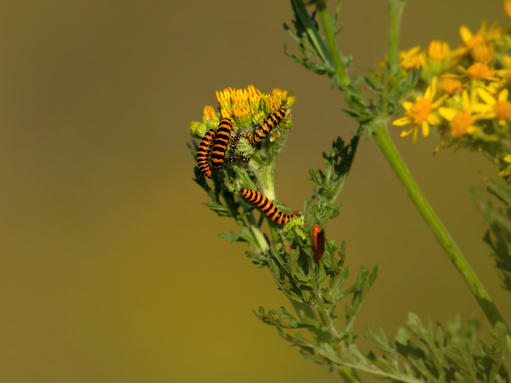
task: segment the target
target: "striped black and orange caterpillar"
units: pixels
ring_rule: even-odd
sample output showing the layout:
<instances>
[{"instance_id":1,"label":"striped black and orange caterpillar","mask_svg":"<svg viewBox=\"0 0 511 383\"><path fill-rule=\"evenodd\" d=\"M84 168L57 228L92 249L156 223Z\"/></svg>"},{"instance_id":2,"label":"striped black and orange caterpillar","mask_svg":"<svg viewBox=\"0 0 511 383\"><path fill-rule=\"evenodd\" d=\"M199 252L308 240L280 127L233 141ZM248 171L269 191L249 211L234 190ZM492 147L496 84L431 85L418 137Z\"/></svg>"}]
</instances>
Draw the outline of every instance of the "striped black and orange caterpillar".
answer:
<instances>
[{"instance_id":1,"label":"striped black and orange caterpillar","mask_svg":"<svg viewBox=\"0 0 511 383\"><path fill-rule=\"evenodd\" d=\"M197 163L200 170L205 177L212 178L212 172L208 161L209 155L214 144L216 135L217 133L216 129L211 129L206 132L199 146L197 153Z\"/></svg>"},{"instance_id":2,"label":"striped black and orange caterpillar","mask_svg":"<svg viewBox=\"0 0 511 383\"><path fill-rule=\"evenodd\" d=\"M225 162L230 163L237 161L242 163L245 164L249 162L250 158L244 156L240 154L236 154L236 155L228 157L225 158Z\"/></svg>"},{"instance_id":3,"label":"striped black and orange caterpillar","mask_svg":"<svg viewBox=\"0 0 511 383\"><path fill-rule=\"evenodd\" d=\"M273 114L268 117L264 122L257 127L253 133L244 133L243 136L247 138L251 144L255 144L260 143L273 128L276 125L283 119L286 114L287 110L287 106L281 106L279 110Z\"/></svg>"},{"instance_id":4,"label":"striped black and orange caterpillar","mask_svg":"<svg viewBox=\"0 0 511 383\"><path fill-rule=\"evenodd\" d=\"M211 161L213 169L221 169L225 161L225 154L227 147L229 139L232 126L232 121L227 118L223 118L220 122L216 135L215 142L211 154Z\"/></svg>"},{"instance_id":5,"label":"striped black and orange caterpillar","mask_svg":"<svg viewBox=\"0 0 511 383\"><path fill-rule=\"evenodd\" d=\"M231 154L234 153L239 141L242 136L241 129L238 129L231 143L229 151Z\"/></svg>"},{"instance_id":6,"label":"striped black and orange caterpillar","mask_svg":"<svg viewBox=\"0 0 511 383\"><path fill-rule=\"evenodd\" d=\"M296 212L291 215L287 215L281 212L269 199L258 192L250 189L242 188L241 193L242 197L248 201L253 203L260 208L262 212L266 215L273 221L281 225L287 224L291 218L298 217L301 215Z\"/></svg>"}]
</instances>

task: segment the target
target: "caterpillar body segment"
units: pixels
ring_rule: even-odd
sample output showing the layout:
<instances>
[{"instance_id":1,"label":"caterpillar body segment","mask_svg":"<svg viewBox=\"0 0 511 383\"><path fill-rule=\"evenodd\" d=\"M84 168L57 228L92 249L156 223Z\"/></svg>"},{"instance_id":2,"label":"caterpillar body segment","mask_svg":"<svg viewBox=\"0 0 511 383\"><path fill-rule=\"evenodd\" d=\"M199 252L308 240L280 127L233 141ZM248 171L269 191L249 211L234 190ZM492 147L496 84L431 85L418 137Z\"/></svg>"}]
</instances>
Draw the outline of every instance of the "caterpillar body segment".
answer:
<instances>
[{"instance_id":1,"label":"caterpillar body segment","mask_svg":"<svg viewBox=\"0 0 511 383\"><path fill-rule=\"evenodd\" d=\"M211 150L214 144L217 131L216 129L211 129L206 132L202 139L197 152L197 163L200 170L202 174L208 178L212 178L212 172L208 161Z\"/></svg>"},{"instance_id":2,"label":"caterpillar body segment","mask_svg":"<svg viewBox=\"0 0 511 383\"><path fill-rule=\"evenodd\" d=\"M266 215L273 221L281 225L286 225L290 219L295 217L299 217L301 215L299 213L295 213L291 215L287 215L281 212L269 199L258 192L250 189L242 188L241 190L241 194L244 199L254 204L260 208L262 212Z\"/></svg>"},{"instance_id":3,"label":"caterpillar body segment","mask_svg":"<svg viewBox=\"0 0 511 383\"><path fill-rule=\"evenodd\" d=\"M281 106L279 110L268 117L261 125L257 127L253 133L247 133L241 134L248 139L251 144L257 144L261 142L271 131L274 127L276 125L285 117L287 110L287 106Z\"/></svg>"},{"instance_id":4,"label":"caterpillar body segment","mask_svg":"<svg viewBox=\"0 0 511 383\"><path fill-rule=\"evenodd\" d=\"M228 145L230 134L232 127L232 121L227 118L223 118L220 122L216 135L215 143L214 144L211 155L211 161L213 169L221 169L225 161L225 153Z\"/></svg>"}]
</instances>

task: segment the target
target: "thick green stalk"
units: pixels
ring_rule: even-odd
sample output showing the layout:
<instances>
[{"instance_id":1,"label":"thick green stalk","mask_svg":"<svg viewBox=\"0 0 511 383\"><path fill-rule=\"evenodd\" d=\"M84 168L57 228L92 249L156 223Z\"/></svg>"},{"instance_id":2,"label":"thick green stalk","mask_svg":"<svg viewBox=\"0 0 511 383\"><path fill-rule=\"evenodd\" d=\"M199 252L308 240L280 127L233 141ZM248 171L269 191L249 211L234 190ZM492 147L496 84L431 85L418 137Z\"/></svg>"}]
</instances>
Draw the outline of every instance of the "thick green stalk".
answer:
<instances>
[{"instance_id":1,"label":"thick green stalk","mask_svg":"<svg viewBox=\"0 0 511 383\"><path fill-rule=\"evenodd\" d=\"M330 16L326 7L325 0L318 0L317 3L318 11L322 25L325 35L327 45L330 52L331 60L339 83L346 86L350 84L349 79L346 74L344 65L343 65L341 60L340 53L336 45L334 34L330 20L329 21Z\"/></svg>"},{"instance_id":2,"label":"thick green stalk","mask_svg":"<svg viewBox=\"0 0 511 383\"><path fill-rule=\"evenodd\" d=\"M400 28L400 24L402 13L404 8L405 2L404 0L389 0L389 6L391 19L390 22L390 35L388 51L388 60L391 65L397 62L398 56L398 48Z\"/></svg>"},{"instance_id":3,"label":"thick green stalk","mask_svg":"<svg viewBox=\"0 0 511 383\"><path fill-rule=\"evenodd\" d=\"M413 203L441 246L462 277L477 301L493 327L499 321L505 324L504 320L500 313L474 271L442 223L425 197L409 171L393 143L387 130L384 121L375 124L376 128L374 132L374 137L380 149L386 158L390 166L404 187ZM507 339L507 348L509 353L511 353L511 339L508 334Z\"/></svg>"},{"instance_id":4,"label":"thick green stalk","mask_svg":"<svg viewBox=\"0 0 511 383\"><path fill-rule=\"evenodd\" d=\"M506 340L507 351L511 354L511 340L509 328L472 268L425 197L407 168L391 139L385 125L387 116L383 116L381 120L375 123L374 137L382 152L422 217L464 280L493 327L499 321L506 325L508 332ZM389 0L389 5L391 17L390 34L388 52L388 60L391 66L397 68L399 38L401 17L404 6L406 0ZM387 110L387 94L384 93L384 114ZM386 73L387 83L393 77L395 73Z\"/></svg>"}]
</instances>

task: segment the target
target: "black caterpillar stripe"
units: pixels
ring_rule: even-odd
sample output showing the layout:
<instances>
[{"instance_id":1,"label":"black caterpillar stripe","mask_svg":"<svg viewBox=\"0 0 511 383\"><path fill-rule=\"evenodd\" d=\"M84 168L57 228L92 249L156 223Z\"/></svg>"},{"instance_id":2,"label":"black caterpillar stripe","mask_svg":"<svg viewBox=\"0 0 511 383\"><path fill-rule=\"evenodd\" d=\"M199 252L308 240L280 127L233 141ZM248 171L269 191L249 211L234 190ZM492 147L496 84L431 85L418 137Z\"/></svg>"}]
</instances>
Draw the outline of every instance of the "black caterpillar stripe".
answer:
<instances>
[{"instance_id":1,"label":"black caterpillar stripe","mask_svg":"<svg viewBox=\"0 0 511 383\"><path fill-rule=\"evenodd\" d=\"M250 158L248 158L240 154L236 154L236 155L228 157L225 158L225 162L231 163L235 161L241 162L241 163L245 164L249 162Z\"/></svg>"},{"instance_id":2,"label":"black caterpillar stripe","mask_svg":"<svg viewBox=\"0 0 511 383\"><path fill-rule=\"evenodd\" d=\"M215 137L217 132L216 129L210 129L203 137L198 149L197 154L197 160L198 166L200 170L205 177L211 178L212 174L208 160L209 155L215 141Z\"/></svg>"},{"instance_id":3,"label":"black caterpillar stripe","mask_svg":"<svg viewBox=\"0 0 511 383\"><path fill-rule=\"evenodd\" d=\"M242 136L241 131L241 129L238 129L231 143L229 151L231 154L234 153L236 148L239 141Z\"/></svg>"},{"instance_id":4,"label":"black caterpillar stripe","mask_svg":"<svg viewBox=\"0 0 511 383\"><path fill-rule=\"evenodd\" d=\"M291 215L287 215L282 213L269 199L258 192L250 189L242 188L241 190L241 194L243 198L253 203L261 209L263 213L269 217L273 221L281 225L287 224L291 218L300 216L299 212Z\"/></svg>"},{"instance_id":5,"label":"black caterpillar stripe","mask_svg":"<svg viewBox=\"0 0 511 383\"><path fill-rule=\"evenodd\" d=\"M232 126L232 122L229 118L225 118L220 121L220 123L216 134L216 138L211 157L212 167L215 169L219 169L223 166L225 159L225 154L227 147L229 139Z\"/></svg>"},{"instance_id":6,"label":"black caterpillar stripe","mask_svg":"<svg viewBox=\"0 0 511 383\"><path fill-rule=\"evenodd\" d=\"M247 138L252 144L256 144L262 141L266 136L273 128L276 125L283 119L287 111L287 106L282 106L278 111L271 115L258 127L257 127L253 133L246 133L242 135Z\"/></svg>"}]
</instances>

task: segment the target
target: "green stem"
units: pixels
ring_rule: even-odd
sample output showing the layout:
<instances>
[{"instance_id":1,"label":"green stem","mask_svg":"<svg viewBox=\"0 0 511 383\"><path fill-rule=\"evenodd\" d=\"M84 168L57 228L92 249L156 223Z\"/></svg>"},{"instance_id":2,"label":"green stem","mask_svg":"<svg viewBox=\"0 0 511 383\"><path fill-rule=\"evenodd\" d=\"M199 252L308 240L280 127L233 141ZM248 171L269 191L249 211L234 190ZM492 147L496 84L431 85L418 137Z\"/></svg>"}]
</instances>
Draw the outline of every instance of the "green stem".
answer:
<instances>
[{"instance_id":1,"label":"green stem","mask_svg":"<svg viewBox=\"0 0 511 383\"><path fill-rule=\"evenodd\" d=\"M325 0L318 0L317 3L318 10L323 29L330 54L333 66L339 83L346 86L350 84L349 79L346 74L344 65L342 63L339 49L338 49L335 41L334 32L332 28L332 24L330 22L330 17L331 17L326 8Z\"/></svg>"},{"instance_id":2,"label":"green stem","mask_svg":"<svg viewBox=\"0 0 511 383\"><path fill-rule=\"evenodd\" d=\"M343 379L346 383L360 383L362 382L356 373L355 369L350 367L344 366L339 366L339 364L336 368L339 374Z\"/></svg>"},{"instance_id":3,"label":"green stem","mask_svg":"<svg viewBox=\"0 0 511 383\"><path fill-rule=\"evenodd\" d=\"M397 62L398 56L398 48L400 29L400 23L403 10L405 4L405 0L389 0L389 4L391 20L390 29L390 35L388 51L388 62L392 65Z\"/></svg>"},{"instance_id":4,"label":"green stem","mask_svg":"<svg viewBox=\"0 0 511 383\"><path fill-rule=\"evenodd\" d=\"M482 309L488 319L493 327L499 321L503 323L507 326L503 318L470 265L434 211L410 173L392 141L385 126L384 120L375 124L376 128L374 132L374 137L380 149L386 158L390 166L404 187L413 203L443 249L462 277ZM507 348L509 353L511 353L511 339L508 334L507 339Z\"/></svg>"},{"instance_id":5,"label":"green stem","mask_svg":"<svg viewBox=\"0 0 511 383\"><path fill-rule=\"evenodd\" d=\"M292 304L295 310L300 318L306 318L317 319L316 313L309 304L299 302L288 297ZM318 330L314 328L309 328L310 332L318 343L324 342L329 343L330 339L329 338L329 334L326 332Z\"/></svg>"}]
</instances>

